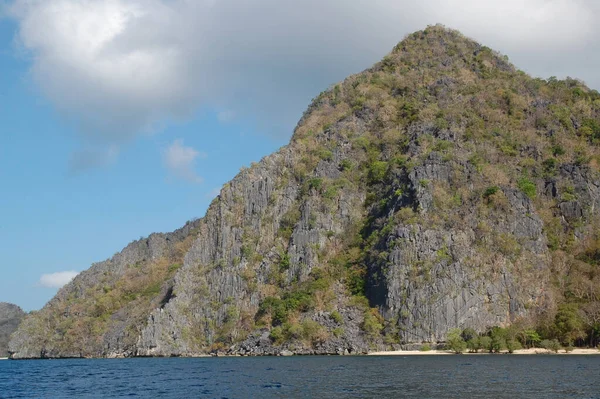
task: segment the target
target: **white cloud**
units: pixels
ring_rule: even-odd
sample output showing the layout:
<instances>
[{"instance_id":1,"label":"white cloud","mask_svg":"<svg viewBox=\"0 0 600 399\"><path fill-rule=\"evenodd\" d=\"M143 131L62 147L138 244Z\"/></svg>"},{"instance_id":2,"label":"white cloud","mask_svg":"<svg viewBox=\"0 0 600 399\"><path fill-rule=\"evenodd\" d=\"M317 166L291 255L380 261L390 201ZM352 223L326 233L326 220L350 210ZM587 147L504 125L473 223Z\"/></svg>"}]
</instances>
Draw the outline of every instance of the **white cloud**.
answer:
<instances>
[{"instance_id":1,"label":"white cloud","mask_svg":"<svg viewBox=\"0 0 600 399\"><path fill-rule=\"evenodd\" d=\"M475 35L477 39L492 38L510 47L545 46L560 47L569 46L578 41L583 40L593 33L593 20L590 11L590 1L572 0L512 0L492 1L470 0L425 0L421 2L423 15L429 15L446 24L458 27L466 34Z\"/></svg>"},{"instance_id":2,"label":"white cloud","mask_svg":"<svg viewBox=\"0 0 600 399\"><path fill-rule=\"evenodd\" d=\"M600 66L600 25L594 23L600 16L600 6L596 0L327 0L218 0L13 0L10 13L19 23L18 40L31 56L33 78L48 98L84 132L84 140L102 140L109 144L118 144L140 133L151 130L163 121L188 116L199 107L229 110L217 117L222 120L247 117L268 133L288 136L310 99L331 84L376 62L408 33L439 21L509 55L519 67L535 74L580 77L596 88L600 88L597 71Z\"/></svg>"},{"instance_id":3,"label":"white cloud","mask_svg":"<svg viewBox=\"0 0 600 399\"><path fill-rule=\"evenodd\" d=\"M63 271L65 272L60 272L49 274L43 274L40 278L38 284L43 287L50 288L60 288L70 282L73 278L79 274L78 272L74 271Z\"/></svg>"},{"instance_id":4,"label":"white cloud","mask_svg":"<svg viewBox=\"0 0 600 399\"><path fill-rule=\"evenodd\" d=\"M171 174L179 178L195 183L201 183L203 179L197 175L195 168L197 159L206 157L206 154L200 152L191 147L184 146L183 140L179 139L174 141L171 145L164 150L163 155L163 161L165 166Z\"/></svg>"},{"instance_id":5,"label":"white cloud","mask_svg":"<svg viewBox=\"0 0 600 399\"><path fill-rule=\"evenodd\" d=\"M151 130L154 124L164 118L184 114L192 109L194 93L197 88L193 83L195 76L189 71L181 41L182 30L177 27L178 10L164 1L110 0L17 0L12 7L12 14L20 21L19 40L23 47L31 52L33 66L31 70L34 80L59 109L63 111L88 134L115 142L122 141L143 130Z\"/></svg>"}]
</instances>

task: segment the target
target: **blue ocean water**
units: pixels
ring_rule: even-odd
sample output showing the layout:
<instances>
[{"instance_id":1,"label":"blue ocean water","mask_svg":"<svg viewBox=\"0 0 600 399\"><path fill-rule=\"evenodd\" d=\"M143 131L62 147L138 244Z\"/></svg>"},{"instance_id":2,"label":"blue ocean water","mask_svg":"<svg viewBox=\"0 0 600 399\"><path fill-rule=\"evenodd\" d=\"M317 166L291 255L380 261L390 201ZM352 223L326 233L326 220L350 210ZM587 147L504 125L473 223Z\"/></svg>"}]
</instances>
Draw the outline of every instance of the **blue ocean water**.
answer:
<instances>
[{"instance_id":1,"label":"blue ocean water","mask_svg":"<svg viewBox=\"0 0 600 399\"><path fill-rule=\"evenodd\" d=\"M129 397L154 398L439 398L600 398L600 356L554 356L550 355L526 356L507 355L483 356L462 355L458 356L318 357L202 358L196 359L174 358L152 358L101 360L0 361L0 398L116 398Z\"/></svg>"}]
</instances>

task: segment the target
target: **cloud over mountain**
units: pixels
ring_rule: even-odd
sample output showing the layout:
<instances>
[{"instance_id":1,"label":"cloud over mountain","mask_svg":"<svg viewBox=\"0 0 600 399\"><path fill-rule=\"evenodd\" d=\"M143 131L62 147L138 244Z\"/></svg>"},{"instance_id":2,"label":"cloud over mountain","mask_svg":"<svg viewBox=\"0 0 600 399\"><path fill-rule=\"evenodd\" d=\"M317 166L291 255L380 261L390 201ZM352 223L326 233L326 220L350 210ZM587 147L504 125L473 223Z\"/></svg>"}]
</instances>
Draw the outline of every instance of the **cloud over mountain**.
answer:
<instances>
[{"instance_id":1,"label":"cloud over mountain","mask_svg":"<svg viewBox=\"0 0 600 399\"><path fill-rule=\"evenodd\" d=\"M163 161L165 166L173 176L186 180L193 183L200 183L204 180L195 172L196 160L199 158L204 158L206 155L194 149L194 148L185 146L182 139L177 139L163 151Z\"/></svg>"},{"instance_id":2,"label":"cloud over mountain","mask_svg":"<svg viewBox=\"0 0 600 399\"><path fill-rule=\"evenodd\" d=\"M60 288L70 282L73 278L79 274L79 272L73 271L64 271L62 272L58 272L50 274L43 274L40 278L39 282L38 282L40 286L48 288Z\"/></svg>"},{"instance_id":3,"label":"cloud over mountain","mask_svg":"<svg viewBox=\"0 0 600 399\"><path fill-rule=\"evenodd\" d=\"M457 28L510 55L531 73L561 75L567 70L577 73L593 87L600 87L600 80L595 72L600 64L600 46L596 40L598 29L592 22L600 15L600 8L593 0L511 0L482 2L474 0L424 0L419 2L402 0L351 1L231 0L16 0L9 4L8 12L19 23L18 42L31 55L31 74L40 89L67 118L77 125L85 141L106 145L119 144L137 135L154 130L164 121L187 117L201 106L211 109L227 109L228 116L249 117L266 133L287 136L308 100L330 84L353 72L358 72L380 57L408 32L438 22ZM587 60L584 65L577 60L583 57Z\"/></svg>"}]
</instances>

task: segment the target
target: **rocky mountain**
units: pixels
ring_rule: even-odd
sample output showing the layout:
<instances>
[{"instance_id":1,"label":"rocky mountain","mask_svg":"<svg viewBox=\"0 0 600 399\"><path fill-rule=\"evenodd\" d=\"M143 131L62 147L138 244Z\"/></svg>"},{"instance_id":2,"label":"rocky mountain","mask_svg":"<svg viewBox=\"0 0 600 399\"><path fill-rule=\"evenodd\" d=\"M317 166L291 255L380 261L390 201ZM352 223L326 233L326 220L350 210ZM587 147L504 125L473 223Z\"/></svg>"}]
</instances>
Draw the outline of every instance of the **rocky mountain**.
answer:
<instances>
[{"instance_id":1,"label":"rocky mountain","mask_svg":"<svg viewBox=\"0 0 600 399\"><path fill-rule=\"evenodd\" d=\"M224 186L203 217L170 234L156 234L132 243L109 260L92 266L69 283L40 311L27 317L9 346L13 358L101 356L193 356L216 352L235 354L322 353L363 353L369 350L441 342L452 328L467 328L482 333L494 327L512 326L571 344L597 343L600 332L600 236L598 212L600 205L600 94L574 79L535 79L512 66L506 57L440 25L407 36L382 61L319 94L303 115L288 145L246 169Z\"/></svg>"},{"instance_id":2,"label":"rocky mountain","mask_svg":"<svg viewBox=\"0 0 600 399\"><path fill-rule=\"evenodd\" d=\"M22 309L15 305L7 303L0 302L0 358L8 357L8 346L10 337L17 329L21 321L26 316Z\"/></svg>"}]
</instances>

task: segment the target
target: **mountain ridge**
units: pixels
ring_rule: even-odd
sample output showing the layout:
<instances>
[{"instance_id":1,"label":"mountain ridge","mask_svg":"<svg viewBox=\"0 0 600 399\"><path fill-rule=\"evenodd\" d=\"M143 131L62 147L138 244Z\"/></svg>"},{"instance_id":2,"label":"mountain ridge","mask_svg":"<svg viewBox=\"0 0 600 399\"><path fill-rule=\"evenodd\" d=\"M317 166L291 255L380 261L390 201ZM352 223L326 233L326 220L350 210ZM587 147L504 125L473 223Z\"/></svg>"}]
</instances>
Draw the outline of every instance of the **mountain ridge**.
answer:
<instances>
[{"instance_id":1,"label":"mountain ridge","mask_svg":"<svg viewBox=\"0 0 600 399\"><path fill-rule=\"evenodd\" d=\"M491 328L519 325L567 343L597 342L595 314L600 292L596 273L598 229L595 219L600 201L599 157L600 125L600 95L576 80L534 79L517 70L502 56L452 30L436 25L408 36L382 61L323 92L310 105L301 118L288 145L245 170L225 185L202 219L190 223L173 235L159 234L133 243L112 259L93 266L61 290L41 311L27 318L10 344L13 358L61 357L192 356L213 352L261 355L289 350L296 353L364 353L370 350L444 341L452 328L470 328L482 334ZM580 324L565 327L561 317Z\"/></svg>"}]
</instances>

